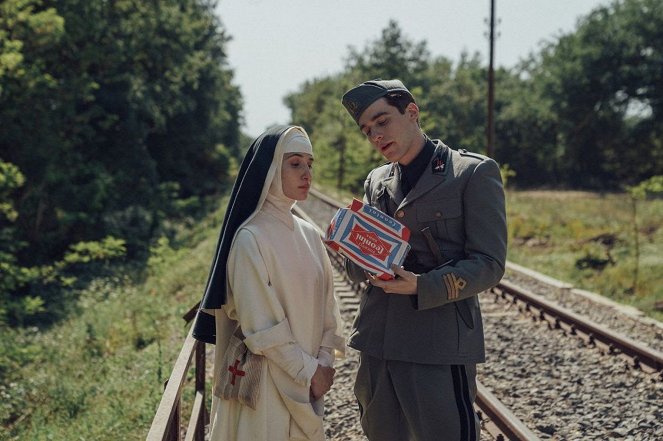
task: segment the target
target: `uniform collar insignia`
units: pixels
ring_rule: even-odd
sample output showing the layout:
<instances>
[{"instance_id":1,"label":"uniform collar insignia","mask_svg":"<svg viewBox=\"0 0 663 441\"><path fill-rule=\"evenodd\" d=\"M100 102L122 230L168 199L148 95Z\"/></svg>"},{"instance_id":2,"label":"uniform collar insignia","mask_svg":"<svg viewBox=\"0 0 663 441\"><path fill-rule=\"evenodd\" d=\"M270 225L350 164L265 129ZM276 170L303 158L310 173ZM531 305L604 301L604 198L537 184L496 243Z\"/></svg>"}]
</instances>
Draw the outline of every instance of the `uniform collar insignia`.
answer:
<instances>
[{"instance_id":1,"label":"uniform collar insignia","mask_svg":"<svg viewBox=\"0 0 663 441\"><path fill-rule=\"evenodd\" d=\"M444 173L446 166L446 160L445 155L439 152L432 158L431 165L432 173L435 174L440 174Z\"/></svg>"}]
</instances>

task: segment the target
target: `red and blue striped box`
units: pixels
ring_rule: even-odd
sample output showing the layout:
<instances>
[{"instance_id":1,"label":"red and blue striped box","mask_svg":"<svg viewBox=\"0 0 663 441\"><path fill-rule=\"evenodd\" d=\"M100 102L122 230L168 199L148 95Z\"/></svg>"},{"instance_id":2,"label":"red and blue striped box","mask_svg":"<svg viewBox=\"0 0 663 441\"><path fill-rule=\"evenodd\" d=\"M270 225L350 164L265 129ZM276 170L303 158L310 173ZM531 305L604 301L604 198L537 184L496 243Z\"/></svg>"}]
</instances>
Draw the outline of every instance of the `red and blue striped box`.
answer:
<instances>
[{"instance_id":1,"label":"red and blue striped box","mask_svg":"<svg viewBox=\"0 0 663 441\"><path fill-rule=\"evenodd\" d=\"M395 275L391 269L392 264L400 266L410 248L408 241L410 234L409 229L396 220L377 209L363 203L354 198L352 203L346 208L339 209L333 218L327 230L325 241L329 247L342 254L366 270L385 280L392 279Z\"/></svg>"}]
</instances>

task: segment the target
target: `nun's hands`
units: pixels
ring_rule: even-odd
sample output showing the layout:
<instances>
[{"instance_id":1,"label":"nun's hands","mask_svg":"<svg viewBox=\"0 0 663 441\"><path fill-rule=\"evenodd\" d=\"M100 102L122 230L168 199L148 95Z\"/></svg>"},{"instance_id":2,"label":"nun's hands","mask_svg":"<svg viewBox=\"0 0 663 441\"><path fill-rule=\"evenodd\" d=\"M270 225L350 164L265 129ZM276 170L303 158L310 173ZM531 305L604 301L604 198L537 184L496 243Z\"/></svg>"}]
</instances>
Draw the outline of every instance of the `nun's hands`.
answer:
<instances>
[{"instance_id":1,"label":"nun's hands","mask_svg":"<svg viewBox=\"0 0 663 441\"><path fill-rule=\"evenodd\" d=\"M311 385L310 389L313 400L317 400L329 391L333 383L333 378L335 374L335 369L331 367L324 366L319 364L311 380Z\"/></svg>"}]
</instances>

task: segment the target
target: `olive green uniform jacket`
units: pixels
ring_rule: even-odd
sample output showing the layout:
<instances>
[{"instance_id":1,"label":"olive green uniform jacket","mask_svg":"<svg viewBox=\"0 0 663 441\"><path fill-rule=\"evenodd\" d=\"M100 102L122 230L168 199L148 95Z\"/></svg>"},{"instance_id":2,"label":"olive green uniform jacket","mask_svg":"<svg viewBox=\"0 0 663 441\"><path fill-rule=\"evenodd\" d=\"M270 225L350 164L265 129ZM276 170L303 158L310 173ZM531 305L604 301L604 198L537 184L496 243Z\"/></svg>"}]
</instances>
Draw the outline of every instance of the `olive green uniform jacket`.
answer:
<instances>
[{"instance_id":1,"label":"olive green uniform jacket","mask_svg":"<svg viewBox=\"0 0 663 441\"><path fill-rule=\"evenodd\" d=\"M428 364L471 364L485 361L483 327L477 294L496 285L504 274L507 239L504 193L499 168L495 161L482 155L451 149L438 140L426 139L436 147L430 163L407 196L401 193L399 170L394 164L386 164L371 171L366 180L364 202L392 215L411 230L409 255L404 268L419 274L416 296L387 294L381 289L370 285L362 295L359 311L348 343L351 347L378 358ZM356 281L366 280L360 267L348 261L346 268L351 278Z\"/></svg>"}]
</instances>

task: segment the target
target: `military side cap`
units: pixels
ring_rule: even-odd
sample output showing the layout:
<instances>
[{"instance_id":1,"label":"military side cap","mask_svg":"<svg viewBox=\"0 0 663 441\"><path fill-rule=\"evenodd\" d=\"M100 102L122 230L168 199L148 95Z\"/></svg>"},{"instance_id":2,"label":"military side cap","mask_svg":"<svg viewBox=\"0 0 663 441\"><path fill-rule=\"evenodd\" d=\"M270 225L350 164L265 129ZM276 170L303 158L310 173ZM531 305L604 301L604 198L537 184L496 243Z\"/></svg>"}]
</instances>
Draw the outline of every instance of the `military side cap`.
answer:
<instances>
[{"instance_id":1,"label":"military side cap","mask_svg":"<svg viewBox=\"0 0 663 441\"><path fill-rule=\"evenodd\" d=\"M404 92L412 96L408 89L403 84L400 80L395 79L391 80L374 79L363 83L347 91L342 98L342 103L353 118L357 124L360 117L364 110L377 100L392 92Z\"/></svg>"}]
</instances>

